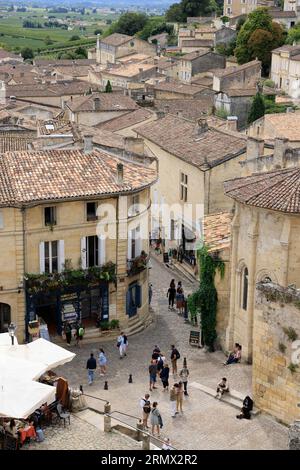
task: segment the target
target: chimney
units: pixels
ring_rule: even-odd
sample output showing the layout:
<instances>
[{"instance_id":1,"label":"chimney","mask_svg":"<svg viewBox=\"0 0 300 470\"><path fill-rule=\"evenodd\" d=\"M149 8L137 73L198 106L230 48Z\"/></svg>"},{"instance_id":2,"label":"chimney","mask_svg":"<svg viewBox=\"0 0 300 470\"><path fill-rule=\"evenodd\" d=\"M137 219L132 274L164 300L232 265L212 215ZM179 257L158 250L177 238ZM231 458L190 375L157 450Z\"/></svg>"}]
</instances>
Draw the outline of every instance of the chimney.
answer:
<instances>
[{"instance_id":1,"label":"chimney","mask_svg":"<svg viewBox=\"0 0 300 470\"><path fill-rule=\"evenodd\" d=\"M139 68L139 73L141 74L143 72L143 68Z\"/></svg>"},{"instance_id":2,"label":"chimney","mask_svg":"<svg viewBox=\"0 0 300 470\"><path fill-rule=\"evenodd\" d=\"M161 119L165 117L165 115L164 111L158 110L157 112L156 110L157 119Z\"/></svg>"},{"instance_id":3,"label":"chimney","mask_svg":"<svg viewBox=\"0 0 300 470\"><path fill-rule=\"evenodd\" d=\"M128 136L124 138L125 148L125 152L132 153L139 155L144 155L144 139L142 138L137 138L129 136Z\"/></svg>"},{"instance_id":4,"label":"chimney","mask_svg":"<svg viewBox=\"0 0 300 470\"><path fill-rule=\"evenodd\" d=\"M118 163L117 166L117 184L123 184L123 179L124 167L122 163Z\"/></svg>"},{"instance_id":5,"label":"chimney","mask_svg":"<svg viewBox=\"0 0 300 470\"><path fill-rule=\"evenodd\" d=\"M156 58L154 58L154 65L157 65L158 63L158 59Z\"/></svg>"},{"instance_id":6,"label":"chimney","mask_svg":"<svg viewBox=\"0 0 300 470\"><path fill-rule=\"evenodd\" d=\"M274 169L283 168L285 167L285 153L288 147L289 140L287 138L281 137L276 137L275 140L274 144L273 165Z\"/></svg>"},{"instance_id":7,"label":"chimney","mask_svg":"<svg viewBox=\"0 0 300 470\"><path fill-rule=\"evenodd\" d=\"M171 81L171 77L169 76L167 76L165 81L168 83L172 82Z\"/></svg>"},{"instance_id":8,"label":"chimney","mask_svg":"<svg viewBox=\"0 0 300 470\"><path fill-rule=\"evenodd\" d=\"M289 105L286 109L286 113L294 113L294 108L290 106Z\"/></svg>"},{"instance_id":9,"label":"chimney","mask_svg":"<svg viewBox=\"0 0 300 470\"><path fill-rule=\"evenodd\" d=\"M182 111L181 109L177 111L177 115L180 117L183 117L183 109Z\"/></svg>"},{"instance_id":10,"label":"chimney","mask_svg":"<svg viewBox=\"0 0 300 470\"><path fill-rule=\"evenodd\" d=\"M238 116L228 116L227 119L227 130L236 131L237 131Z\"/></svg>"},{"instance_id":11,"label":"chimney","mask_svg":"<svg viewBox=\"0 0 300 470\"><path fill-rule=\"evenodd\" d=\"M100 111L100 99L99 97L95 97L93 100L93 107L94 111Z\"/></svg>"},{"instance_id":12,"label":"chimney","mask_svg":"<svg viewBox=\"0 0 300 470\"><path fill-rule=\"evenodd\" d=\"M258 138L252 137L248 137L247 142L247 151L246 156L247 160L249 160L256 159L263 155L264 149L264 140Z\"/></svg>"},{"instance_id":13,"label":"chimney","mask_svg":"<svg viewBox=\"0 0 300 470\"><path fill-rule=\"evenodd\" d=\"M85 135L84 138L84 153L87 154L91 152L92 152L93 148L93 140L92 142L93 136L91 135Z\"/></svg>"},{"instance_id":14,"label":"chimney","mask_svg":"<svg viewBox=\"0 0 300 470\"><path fill-rule=\"evenodd\" d=\"M197 135L201 135L205 133L208 129L208 124L206 118L199 118L196 127Z\"/></svg>"},{"instance_id":15,"label":"chimney","mask_svg":"<svg viewBox=\"0 0 300 470\"><path fill-rule=\"evenodd\" d=\"M164 108L164 113L167 114L170 112L170 108L169 105L165 105Z\"/></svg>"}]
</instances>

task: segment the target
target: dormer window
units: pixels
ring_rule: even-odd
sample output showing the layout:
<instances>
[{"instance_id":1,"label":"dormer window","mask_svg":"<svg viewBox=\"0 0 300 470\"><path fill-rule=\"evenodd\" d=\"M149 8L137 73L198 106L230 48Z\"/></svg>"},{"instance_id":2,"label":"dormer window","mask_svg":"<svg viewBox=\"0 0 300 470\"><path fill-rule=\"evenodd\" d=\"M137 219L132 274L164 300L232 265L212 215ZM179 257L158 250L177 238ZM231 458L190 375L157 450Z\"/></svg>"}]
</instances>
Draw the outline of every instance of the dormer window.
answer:
<instances>
[{"instance_id":1,"label":"dormer window","mask_svg":"<svg viewBox=\"0 0 300 470\"><path fill-rule=\"evenodd\" d=\"M96 221L97 219L97 203L95 202L88 202L86 205L86 217L87 221Z\"/></svg>"},{"instance_id":2,"label":"dormer window","mask_svg":"<svg viewBox=\"0 0 300 470\"><path fill-rule=\"evenodd\" d=\"M56 207L54 206L44 207L44 217L45 225L48 226L56 225Z\"/></svg>"}]
</instances>

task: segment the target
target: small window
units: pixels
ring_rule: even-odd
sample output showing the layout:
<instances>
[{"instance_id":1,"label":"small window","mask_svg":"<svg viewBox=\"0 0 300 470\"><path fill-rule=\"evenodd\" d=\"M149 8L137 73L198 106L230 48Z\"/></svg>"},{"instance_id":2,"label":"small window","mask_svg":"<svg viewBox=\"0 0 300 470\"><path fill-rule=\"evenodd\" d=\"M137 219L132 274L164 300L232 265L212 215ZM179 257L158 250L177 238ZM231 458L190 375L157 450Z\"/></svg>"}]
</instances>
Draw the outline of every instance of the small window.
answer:
<instances>
[{"instance_id":1,"label":"small window","mask_svg":"<svg viewBox=\"0 0 300 470\"><path fill-rule=\"evenodd\" d=\"M248 292L248 269L246 266L243 271L242 281L243 285L242 292L242 308L245 310L247 310Z\"/></svg>"},{"instance_id":2,"label":"small window","mask_svg":"<svg viewBox=\"0 0 300 470\"><path fill-rule=\"evenodd\" d=\"M54 206L50 206L52 207L45 207L44 209L44 213L45 225L56 225L56 207Z\"/></svg>"},{"instance_id":3,"label":"small window","mask_svg":"<svg viewBox=\"0 0 300 470\"><path fill-rule=\"evenodd\" d=\"M138 195L133 195L131 199L131 204L129 210L129 215L131 216L135 215L139 213L139 195L137 194Z\"/></svg>"},{"instance_id":4,"label":"small window","mask_svg":"<svg viewBox=\"0 0 300 470\"><path fill-rule=\"evenodd\" d=\"M187 194L188 186L187 188L188 182L188 177L186 174L182 173L181 172L180 183L180 197L181 201L186 202L187 200Z\"/></svg>"},{"instance_id":5,"label":"small window","mask_svg":"<svg viewBox=\"0 0 300 470\"><path fill-rule=\"evenodd\" d=\"M45 273L53 273L58 271L58 241L52 241L50 242L45 242L44 245L44 255L45 269Z\"/></svg>"},{"instance_id":6,"label":"small window","mask_svg":"<svg viewBox=\"0 0 300 470\"><path fill-rule=\"evenodd\" d=\"M88 202L86 205L86 209L87 221L93 221L97 220L97 203L95 202Z\"/></svg>"}]
</instances>

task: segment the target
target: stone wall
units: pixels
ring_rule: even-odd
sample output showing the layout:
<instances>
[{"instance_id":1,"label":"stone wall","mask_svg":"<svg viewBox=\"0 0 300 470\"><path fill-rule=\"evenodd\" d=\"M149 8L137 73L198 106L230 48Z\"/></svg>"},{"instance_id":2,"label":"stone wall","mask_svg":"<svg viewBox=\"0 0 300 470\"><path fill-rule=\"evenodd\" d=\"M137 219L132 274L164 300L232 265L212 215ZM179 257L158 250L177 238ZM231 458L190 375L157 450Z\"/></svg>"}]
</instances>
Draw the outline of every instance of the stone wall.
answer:
<instances>
[{"instance_id":1,"label":"stone wall","mask_svg":"<svg viewBox=\"0 0 300 470\"><path fill-rule=\"evenodd\" d=\"M297 405L300 401L300 340L295 338L300 338L300 291L295 289L281 287L275 284L264 284L260 283L257 287L254 315L253 336L254 345L253 350L253 395L257 406L284 422L289 424L300 416L300 411Z\"/></svg>"}]
</instances>

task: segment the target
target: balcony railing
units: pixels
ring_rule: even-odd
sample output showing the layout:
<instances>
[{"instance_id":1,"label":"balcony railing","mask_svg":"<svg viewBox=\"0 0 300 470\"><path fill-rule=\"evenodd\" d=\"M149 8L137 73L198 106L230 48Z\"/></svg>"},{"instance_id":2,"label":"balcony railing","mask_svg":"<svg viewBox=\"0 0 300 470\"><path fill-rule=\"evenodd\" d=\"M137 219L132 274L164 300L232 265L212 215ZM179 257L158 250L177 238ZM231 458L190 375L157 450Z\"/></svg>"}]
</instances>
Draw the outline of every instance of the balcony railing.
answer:
<instances>
[{"instance_id":1,"label":"balcony railing","mask_svg":"<svg viewBox=\"0 0 300 470\"><path fill-rule=\"evenodd\" d=\"M132 276L138 274L146 269L149 261L149 256L145 253L146 254L141 254L141 255L132 259L127 259L127 272L128 276Z\"/></svg>"}]
</instances>

